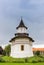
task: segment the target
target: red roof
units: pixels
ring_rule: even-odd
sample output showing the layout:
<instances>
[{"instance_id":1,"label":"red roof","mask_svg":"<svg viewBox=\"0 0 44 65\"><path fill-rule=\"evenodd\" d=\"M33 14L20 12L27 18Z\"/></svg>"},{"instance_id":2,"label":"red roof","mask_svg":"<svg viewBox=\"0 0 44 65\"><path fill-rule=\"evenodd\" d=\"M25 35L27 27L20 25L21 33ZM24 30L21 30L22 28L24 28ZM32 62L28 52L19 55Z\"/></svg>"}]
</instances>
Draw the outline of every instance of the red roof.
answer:
<instances>
[{"instance_id":1,"label":"red roof","mask_svg":"<svg viewBox=\"0 0 44 65\"><path fill-rule=\"evenodd\" d=\"M33 51L44 51L44 48L32 48Z\"/></svg>"}]
</instances>

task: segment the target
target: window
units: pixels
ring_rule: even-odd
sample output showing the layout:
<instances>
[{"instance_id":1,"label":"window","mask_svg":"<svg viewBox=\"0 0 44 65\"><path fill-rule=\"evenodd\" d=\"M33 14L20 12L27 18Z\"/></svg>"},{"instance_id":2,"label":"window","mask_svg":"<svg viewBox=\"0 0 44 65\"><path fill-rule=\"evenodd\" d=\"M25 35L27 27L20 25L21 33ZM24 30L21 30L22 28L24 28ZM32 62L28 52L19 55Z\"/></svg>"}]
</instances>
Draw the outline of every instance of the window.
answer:
<instances>
[{"instance_id":1,"label":"window","mask_svg":"<svg viewBox=\"0 0 44 65\"><path fill-rule=\"evenodd\" d=\"M21 45L21 51L25 50L24 49L24 45Z\"/></svg>"}]
</instances>

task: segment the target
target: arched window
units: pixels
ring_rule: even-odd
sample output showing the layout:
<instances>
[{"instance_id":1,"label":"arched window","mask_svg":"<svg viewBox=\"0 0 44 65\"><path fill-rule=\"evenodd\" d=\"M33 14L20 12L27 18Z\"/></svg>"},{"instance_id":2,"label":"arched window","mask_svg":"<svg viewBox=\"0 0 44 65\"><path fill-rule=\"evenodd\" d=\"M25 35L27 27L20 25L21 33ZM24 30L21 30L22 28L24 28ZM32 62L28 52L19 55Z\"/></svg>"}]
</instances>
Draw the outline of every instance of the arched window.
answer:
<instances>
[{"instance_id":1,"label":"arched window","mask_svg":"<svg viewBox=\"0 0 44 65\"><path fill-rule=\"evenodd\" d=\"M24 51L24 45L21 45L21 51Z\"/></svg>"}]
</instances>

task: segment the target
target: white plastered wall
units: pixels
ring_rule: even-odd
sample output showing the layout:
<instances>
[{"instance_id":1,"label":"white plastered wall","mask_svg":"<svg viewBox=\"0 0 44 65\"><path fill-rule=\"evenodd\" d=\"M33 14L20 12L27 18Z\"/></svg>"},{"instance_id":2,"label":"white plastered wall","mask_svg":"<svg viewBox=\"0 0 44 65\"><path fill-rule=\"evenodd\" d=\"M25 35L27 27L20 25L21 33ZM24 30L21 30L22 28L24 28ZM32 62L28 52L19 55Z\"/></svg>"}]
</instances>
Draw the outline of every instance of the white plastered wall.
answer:
<instances>
[{"instance_id":1,"label":"white plastered wall","mask_svg":"<svg viewBox=\"0 0 44 65\"><path fill-rule=\"evenodd\" d=\"M17 33L27 33L27 32L26 28L22 27L21 27L17 29Z\"/></svg>"},{"instance_id":2,"label":"white plastered wall","mask_svg":"<svg viewBox=\"0 0 44 65\"><path fill-rule=\"evenodd\" d=\"M16 39L16 40L12 42L11 49L11 56L17 58L21 58L33 56L32 47L32 42L29 41L29 39L21 39L23 40L19 39ZM24 50L22 52L21 49L21 45L24 45Z\"/></svg>"}]
</instances>

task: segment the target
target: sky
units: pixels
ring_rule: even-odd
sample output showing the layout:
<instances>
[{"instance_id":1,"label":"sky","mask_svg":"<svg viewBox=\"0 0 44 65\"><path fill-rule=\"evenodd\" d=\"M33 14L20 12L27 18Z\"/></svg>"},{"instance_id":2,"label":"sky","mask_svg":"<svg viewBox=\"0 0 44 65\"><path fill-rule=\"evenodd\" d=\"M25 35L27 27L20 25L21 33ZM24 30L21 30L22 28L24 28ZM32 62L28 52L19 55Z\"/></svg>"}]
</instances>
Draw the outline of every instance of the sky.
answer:
<instances>
[{"instance_id":1,"label":"sky","mask_svg":"<svg viewBox=\"0 0 44 65\"><path fill-rule=\"evenodd\" d=\"M25 24L28 28L28 32L30 37L31 37L35 40L34 47L37 46L35 47L40 46L41 48L41 44L43 48L44 46L44 0L0 0L0 45L4 46L4 45L8 44L10 39L14 37L14 35L16 32L16 25L17 27L21 19L21 15Z\"/></svg>"}]
</instances>

